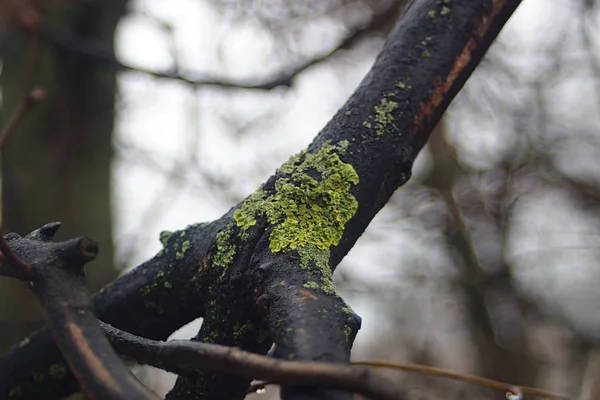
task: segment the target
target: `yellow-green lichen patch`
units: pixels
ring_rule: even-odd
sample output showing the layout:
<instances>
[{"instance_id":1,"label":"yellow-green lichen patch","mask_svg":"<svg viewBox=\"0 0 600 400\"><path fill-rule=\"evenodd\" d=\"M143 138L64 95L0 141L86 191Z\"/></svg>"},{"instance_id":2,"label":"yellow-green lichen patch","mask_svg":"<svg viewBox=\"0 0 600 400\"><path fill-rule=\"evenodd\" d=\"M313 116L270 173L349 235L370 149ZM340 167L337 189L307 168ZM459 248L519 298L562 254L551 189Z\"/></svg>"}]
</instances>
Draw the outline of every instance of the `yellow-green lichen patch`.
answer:
<instances>
[{"instance_id":1,"label":"yellow-green lichen patch","mask_svg":"<svg viewBox=\"0 0 600 400\"><path fill-rule=\"evenodd\" d=\"M233 235L234 224L230 222L225 229L216 234L216 242L217 250L213 258L213 266L218 266L226 269L233 263L236 253L236 247L234 241L233 243L234 233Z\"/></svg>"},{"instance_id":2,"label":"yellow-green lichen patch","mask_svg":"<svg viewBox=\"0 0 600 400\"><path fill-rule=\"evenodd\" d=\"M338 244L342 237L345 224L355 213L359 204L350 192L351 186L357 184L359 180L357 173L351 165L342 161L338 155L344 154L348 146L348 141L343 141L336 145L324 144L318 152L314 153L303 152L293 157L277 171L290 176L279 178L275 183L275 192L269 195L261 190L250 196L234 214L235 221L243 231L256 224L256 218L264 216L274 227L270 235L270 248L272 252L295 250L312 244L322 251Z\"/></svg>"},{"instance_id":3,"label":"yellow-green lichen patch","mask_svg":"<svg viewBox=\"0 0 600 400\"><path fill-rule=\"evenodd\" d=\"M160 315L163 311L161 304L160 306L160 301L156 301L155 296L160 296L161 292L160 288L163 287L168 289L172 288L172 284L168 281L165 272L160 271L156 274L152 283L141 287L139 290L141 296L146 297L143 303L145 307L151 309L155 309Z\"/></svg>"},{"instance_id":4,"label":"yellow-green lichen patch","mask_svg":"<svg viewBox=\"0 0 600 400\"><path fill-rule=\"evenodd\" d=\"M311 244L297 250L300 257L300 265L302 269L311 271L319 276L321 284L317 286L325 293L331 295L336 294L336 289L333 283L332 271L329 265L330 249L322 250Z\"/></svg>"},{"instance_id":5,"label":"yellow-green lichen patch","mask_svg":"<svg viewBox=\"0 0 600 400\"><path fill-rule=\"evenodd\" d=\"M150 295L152 291L152 287L149 285L148 285L141 287L139 290L141 295L144 296Z\"/></svg>"},{"instance_id":6,"label":"yellow-green lichen patch","mask_svg":"<svg viewBox=\"0 0 600 400\"><path fill-rule=\"evenodd\" d=\"M169 240L172 237L173 233L172 231L161 231L159 235L160 240L164 248L165 247L166 247Z\"/></svg>"},{"instance_id":7,"label":"yellow-green lichen patch","mask_svg":"<svg viewBox=\"0 0 600 400\"><path fill-rule=\"evenodd\" d=\"M233 329L233 333L234 343L237 345L241 345L244 338L248 333L249 332L255 329L254 326L251 321L248 320L244 323L235 322Z\"/></svg>"},{"instance_id":8,"label":"yellow-green lichen patch","mask_svg":"<svg viewBox=\"0 0 600 400\"><path fill-rule=\"evenodd\" d=\"M186 252L191 246L191 244L189 240L187 240L183 242L181 246L181 250L176 253L176 259L178 259L179 260L184 258Z\"/></svg>"},{"instance_id":9,"label":"yellow-green lichen patch","mask_svg":"<svg viewBox=\"0 0 600 400\"><path fill-rule=\"evenodd\" d=\"M348 326L347 325L344 329L345 339L346 337L346 342L349 346L350 344L350 337L352 333L352 328Z\"/></svg>"},{"instance_id":10,"label":"yellow-green lichen patch","mask_svg":"<svg viewBox=\"0 0 600 400\"><path fill-rule=\"evenodd\" d=\"M431 52L429 48L426 46L429 46L433 40L433 38L432 36L428 36L423 40L421 42L422 47L423 45L423 49L421 55L426 58L432 57L431 56ZM440 14L443 15L445 14Z\"/></svg>"},{"instance_id":11,"label":"yellow-green lichen patch","mask_svg":"<svg viewBox=\"0 0 600 400\"><path fill-rule=\"evenodd\" d=\"M354 315L356 315L354 311L350 306L346 305L347 306L341 307L341 310L342 312L351 316L354 317Z\"/></svg>"},{"instance_id":12,"label":"yellow-green lichen patch","mask_svg":"<svg viewBox=\"0 0 600 400\"><path fill-rule=\"evenodd\" d=\"M61 363L56 363L58 364L52 364L49 369L49 375L52 379L59 380L65 378L67 374L67 371L65 365Z\"/></svg>"},{"instance_id":13,"label":"yellow-green lichen patch","mask_svg":"<svg viewBox=\"0 0 600 400\"><path fill-rule=\"evenodd\" d=\"M320 288L320 285L313 281L309 281L304 284L303 287L307 289L315 289L315 290Z\"/></svg>"},{"instance_id":14,"label":"yellow-green lichen patch","mask_svg":"<svg viewBox=\"0 0 600 400\"><path fill-rule=\"evenodd\" d=\"M387 98L388 94L386 94L381 100L379 104L375 106L373 114L369 116L369 121L364 121L363 125L368 128L374 127L375 132L379 136L384 135L382 134L397 132L398 130L395 124L395 118L393 114L394 111L399 108L399 104L396 102ZM389 93L393 95L397 93Z\"/></svg>"}]
</instances>

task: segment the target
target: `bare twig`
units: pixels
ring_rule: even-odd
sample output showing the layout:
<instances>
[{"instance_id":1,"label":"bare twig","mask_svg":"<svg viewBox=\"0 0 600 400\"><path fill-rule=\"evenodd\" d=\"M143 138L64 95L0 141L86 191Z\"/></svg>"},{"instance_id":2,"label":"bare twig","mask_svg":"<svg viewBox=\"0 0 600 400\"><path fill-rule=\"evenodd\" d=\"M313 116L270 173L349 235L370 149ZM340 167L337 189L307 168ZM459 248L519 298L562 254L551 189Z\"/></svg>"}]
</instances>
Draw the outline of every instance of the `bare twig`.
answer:
<instances>
[{"instance_id":1,"label":"bare twig","mask_svg":"<svg viewBox=\"0 0 600 400\"><path fill-rule=\"evenodd\" d=\"M551 392L536 388L531 387L514 385L485 378L468 374L459 373L441 368L409 363L393 363L381 361L357 361L350 364L355 365L359 365L380 368L387 368L413 372L421 374L439 376L471 383L518 396L518 394L535 396L555 400L569 400L571 397L556 394ZM247 393L254 393L265 388L269 385L276 384L275 382L255 382L250 387Z\"/></svg>"},{"instance_id":2,"label":"bare twig","mask_svg":"<svg viewBox=\"0 0 600 400\"><path fill-rule=\"evenodd\" d=\"M28 111L37 104L45 100L46 96L46 90L39 88L35 88L27 93L23 98L17 108L10 117L7 123L0 133L0 152L4 151L5 143Z\"/></svg>"},{"instance_id":3,"label":"bare twig","mask_svg":"<svg viewBox=\"0 0 600 400\"><path fill-rule=\"evenodd\" d=\"M119 330L110 325L102 323L103 328L112 345L123 355L142 363L176 373L191 369L200 369L246 376L286 385L303 386L319 386L346 390L374 399L402 400L407 398L406 392L388 380L373 373L370 368L342 364L314 362L285 361L244 351L237 348L193 341L173 340L165 342L147 339Z\"/></svg>"},{"instance_id":4,"label":"bare twig","mask_svg":"<svg viewBox=\"0 0 600 400\"><path fill-rule=\"evenodd\" d=\"M553 393L545 390L531 387L515 385L473 375L461 373L441 368L416 364L406 363L394 363L382 361L356 361L351 364L357 365L381 368L387 368L414 372L423 374L440 376L476 384L481 386L517 395L529 395L556 400L569 400L570 397Z\"/></svg>"}]
</instances>

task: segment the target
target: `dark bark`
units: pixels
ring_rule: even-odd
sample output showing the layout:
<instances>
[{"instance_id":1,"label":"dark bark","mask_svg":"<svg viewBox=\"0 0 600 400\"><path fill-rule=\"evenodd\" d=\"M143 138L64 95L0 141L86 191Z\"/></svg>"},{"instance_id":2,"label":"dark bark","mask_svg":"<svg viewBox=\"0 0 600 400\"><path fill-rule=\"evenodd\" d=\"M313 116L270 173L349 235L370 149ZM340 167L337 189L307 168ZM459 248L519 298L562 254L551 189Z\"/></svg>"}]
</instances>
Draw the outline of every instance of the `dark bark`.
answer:
<instances>
[{"instance_id":1,"label":"dark bark","mask_svg":"<svg viewBox=\"0 0 600 400\"><path fill-rule=\"evenodd\" d=\"M515 0L423 0L412 3L400 19L371 70L349 100L320 133L306 151L290 159L256 192L219 219L207 225L192 226L183 231L163 235L165 249L155 257L109 285L93 298L98 317L117 327L144 337L163 339L172 331L196 317L204 316L204 324L196 340L233 346L263 354L275 341L278 356L287 359L347 363L352 343L360 325L360 320L336 293L331 274L396 188L408 180L414 159L450 102L462 86L519 2ZM0 393L7 394L20 384L23 399L43 398L52 399L69 393L75 388L69 375L64 377L60 386L52 382L36 382L34 373L46 370L59 359L46 332L37 332L25 346L14 348L0 360ZM249 382L248 378L209 372L190 372L181 375L168 399L204 399L243 398ZM285 399L350 399L352 394L329 390L286 386L282 392Z\"/></svg>"}]
</instances>

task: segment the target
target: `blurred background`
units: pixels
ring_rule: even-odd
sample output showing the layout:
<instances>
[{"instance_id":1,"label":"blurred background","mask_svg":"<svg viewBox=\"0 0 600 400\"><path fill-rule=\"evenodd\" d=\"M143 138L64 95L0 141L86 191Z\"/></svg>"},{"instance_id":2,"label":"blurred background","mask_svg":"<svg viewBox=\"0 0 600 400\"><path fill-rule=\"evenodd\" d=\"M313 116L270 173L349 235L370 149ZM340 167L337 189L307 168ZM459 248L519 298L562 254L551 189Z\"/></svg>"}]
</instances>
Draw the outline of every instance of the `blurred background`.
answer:
<instances>
[{"instance_id":1,"label":"blurred background","mask_svg":"<svg viewBox=\"0 0 600 400\"><path fill-rule=\"evenodd\" d=\"M390 0L0 0L1 117L4 123L19 100L25 82L27 38L18 23L23 7L36 7L46 20L39 44L36 83L49 91L49 99L30 113L9 142L3 162L3 214L5 230L24 234L50 221L62 220L61 237L93 235L101 242L101 257L89 266L89 284L94 291L159 250L158 233L217 218L258 187L288 157L304 148L350 95L373 62L405 2ZM525 0L452 105L416 162L411 182L399 189L336 271L335 279L345 300L364 318L352 358L423 363L517 384L535 386L587 399L600 399L600 312L600 33L600 2L593 0ZM42 324L42 313L22 283L4 279L0 281L0 352ZM386 375L427 399L501 399L504 394L441 378L386 371ZM173 376L147 368L135 369L151 388L164 395L173 383ZM194 336L200 320L178 331L174 337ZM277 389L271 388L256 398L274 398Z\"/></svg>"}]
</instances>

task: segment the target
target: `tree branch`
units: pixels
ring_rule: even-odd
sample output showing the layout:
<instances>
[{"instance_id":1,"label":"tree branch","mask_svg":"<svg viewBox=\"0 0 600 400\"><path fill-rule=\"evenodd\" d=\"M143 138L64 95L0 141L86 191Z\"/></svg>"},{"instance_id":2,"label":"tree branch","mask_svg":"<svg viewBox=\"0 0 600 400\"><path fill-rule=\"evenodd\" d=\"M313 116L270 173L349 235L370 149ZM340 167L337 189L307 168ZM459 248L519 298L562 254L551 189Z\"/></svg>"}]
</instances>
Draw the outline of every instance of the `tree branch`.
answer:
<instances>
[{"instance_id":1,"label":"tree branch","mask_svg":"<svg viewBox=\"0 0 600 400\"><path fill-rule=\"evenodd\" d=\"M226 373L243 375L249 378L267 380L275 383L302 386L314 385L342 389L375 399L401 400L406 398L405 392L389 381L372 373L369 368L311 362L283 361L243 351L237 348L204 343L180 340L173 340L166 342L148 340L122 331L103 323L103 328L112 345L123 355L139 362L176 373L192 369L200 369Z\"/></svg>"},{"instance_id":2,"label":"tree branch","mask_svg":"<svg viewBox=\"0 0 600 400\"><path fill-rule=\"evenodd\" d=\"M150 400L158 398L138 381L116 354L106 339L98 321L93 314L84 281L85 274L84 265L96 257L98 250L98 244L94 239L84 237L60 243L52 242L53 235L61 224L53 223L45 226L23 238L12 238L11 245L15 252L29 267L29 274L26 278L30 287L44 308L55 341L83 389L84 394L91 398L111 400ZM51 377L55 378L67 375L66 365L56 364L49 372ZM24 390L19 386L15 386L10 393L14 397L20 397Z\"/></svg>"}]
</instances>

